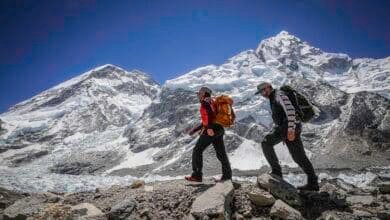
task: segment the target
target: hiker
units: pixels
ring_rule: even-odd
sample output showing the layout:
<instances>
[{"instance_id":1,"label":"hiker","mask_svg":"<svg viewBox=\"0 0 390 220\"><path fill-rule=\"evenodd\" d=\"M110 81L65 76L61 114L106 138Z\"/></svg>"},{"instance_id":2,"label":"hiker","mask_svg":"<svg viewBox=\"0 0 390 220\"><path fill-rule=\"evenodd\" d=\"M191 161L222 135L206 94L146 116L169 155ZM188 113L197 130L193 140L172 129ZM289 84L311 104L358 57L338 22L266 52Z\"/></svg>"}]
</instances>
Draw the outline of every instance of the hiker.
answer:
<instances>
[{"instance_id":1,"label":"hiker","mask_svg":"<svg viewBox=\"0 0 390 220\"><path fill-rule=\"evenodd\" d=\"M204 150L211 144L213 145L216 152L216 156L222 165L222 178L214 180L217 182L221 182L232 178L232 173L229 160L226 152L223 139L224 131L223 123L216 123L218 116L216 112L216 105L215 101L211 97L212 91L206 87L202 87L197 94L200 104L201 124L195 127L189 131L189 135L192 135L199 131L200 136L193 151L192 156L192 167L193 171L192 175L184 177L189 181L202 182L202 177L203 155ZM234 121L234 113L231 107L232 119L230 120Z\"/></svg>"},{"instance_id":2,"label":"hiker","mask_svg":"<svg viewBox=\"0 0 390 220\"><path fill-rule=\"evenodd\" d=\"M306 185L298 187L298 189L303 190L318 191L319 189L318 180L313 167L306 154L300 137L302 126L300 114L298 114L298 107L294 107L294 103L296 103L297 97L291 103L291 97L296 97L294 93L294 96L281 89L273 89L272 85L266 81L258 85L256 95L260 94L264 97L269 99L272 113L272 118L275 125L270 133L265 136L261 144L263 153L271 167L272 170L270 174L272 174L282 178L282 172L280 164L274 149L275 145L283 141L286 145L293 159L303 170L307 175L307 179L308 181Z\"/></svg>"}]
</instances>

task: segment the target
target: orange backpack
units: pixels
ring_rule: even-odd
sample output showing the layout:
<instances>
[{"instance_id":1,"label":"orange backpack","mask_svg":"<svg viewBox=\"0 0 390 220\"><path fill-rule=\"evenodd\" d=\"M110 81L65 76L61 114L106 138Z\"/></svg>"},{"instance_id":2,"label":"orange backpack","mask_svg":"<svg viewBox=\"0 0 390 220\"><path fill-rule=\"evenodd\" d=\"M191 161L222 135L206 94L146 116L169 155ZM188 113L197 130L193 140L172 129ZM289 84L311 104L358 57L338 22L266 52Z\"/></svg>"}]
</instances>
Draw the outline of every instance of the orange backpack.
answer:
<instances>
[{"instance_id":1,"label":"orange backpack","mask_svg":"<svg viewBox=\"0 0 390 220\"><path fill-rule=\"evenodd\" d=\"M216 112L216 116L215 123L217 123L223 126L224 127L231 127L234 123L234 113L232 108L233 102L232 98L226 95L221 95L213 98L213 102L214 108Z\"/></svg>"}]
</instances>

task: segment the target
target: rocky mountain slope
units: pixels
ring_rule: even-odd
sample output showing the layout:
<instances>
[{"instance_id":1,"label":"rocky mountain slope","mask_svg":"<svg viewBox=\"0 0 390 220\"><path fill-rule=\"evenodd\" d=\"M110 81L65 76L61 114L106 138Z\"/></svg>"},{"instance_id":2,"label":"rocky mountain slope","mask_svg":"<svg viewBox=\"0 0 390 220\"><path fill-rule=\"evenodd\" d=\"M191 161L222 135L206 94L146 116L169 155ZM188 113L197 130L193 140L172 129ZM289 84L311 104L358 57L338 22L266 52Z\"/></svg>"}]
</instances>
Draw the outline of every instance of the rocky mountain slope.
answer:
<instances>
[{"instance_id":1,"label":"rocky mountain slope","mask_svg":"<svg viewBox=\"0 0 390 220\"><path fill-rule=\"evenodd\" d=\"M276 36L263 40L256 49L245 51L227 60L224 64L201 67L159 85L146 74L139 71L128 72L113 65L101 66L46 91L13 107L7 112L0 115L0 186L25 191L80 191L114 185L125 185L137 178L141 178L148 182L182 177L190 172L191 152L197 136L189 137L185 131L199 122L198 107L195 92L200 86L207 85L218 94L227 94L233 97L237 118L236 126L228 130L225 138L226 146L234 171L235 178L249 178L268 166L258 144L272 125L268 100L254 96L256 85L261 81L267 81L278 87L284 84L290 84L309 98L319 110L319 116L310 123L305 124L302 136L307 152L317 169L325 176L330 174L343 177L351 182L365 182L387 172L390 155L390 121L389 95L390 57L378 60L370 59L353 59L344 54L326 53L283 31ZM285 170L286 177L292 182L304 180L302 176L289 174L298 170L282 143L275 148ZM205 173L212 176L221 172L212 148L205 151Z\"/></svg>"},{"instance_id":2,"label":"rocky mountain slope","mask_svg":"<svg viewBox=\"0 0 390 220\"><path fill-rule=\"evenodd\" d=\"M113 186L109 188L100 188L86 192L62 193L25 193L13 192L0 188L0 218L9 219L234 219L238 220L245 219L346 219L390 219L390 213L390 183L380 178L365 186L358 188L339 179L324 179L321 183L320 192L299 192L288 183L274 177L265 174L258 177L257 183L228 181L215 184L207 180L203 183L190 183L180 180L150 183L145 185L142 181L137 181L128 186Z\"/></svg>"}]
</instances>

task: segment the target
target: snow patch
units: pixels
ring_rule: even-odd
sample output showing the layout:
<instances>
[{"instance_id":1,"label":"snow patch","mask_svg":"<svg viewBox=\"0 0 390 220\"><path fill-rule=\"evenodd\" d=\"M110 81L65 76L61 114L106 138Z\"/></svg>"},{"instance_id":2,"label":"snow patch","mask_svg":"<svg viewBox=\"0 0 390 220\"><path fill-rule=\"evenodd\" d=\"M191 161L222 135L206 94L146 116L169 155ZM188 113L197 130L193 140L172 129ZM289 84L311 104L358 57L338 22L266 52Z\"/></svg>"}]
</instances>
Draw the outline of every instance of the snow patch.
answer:
<instances>
[{"instance_id":1,"label":"snow patch","mask_svg":"<svg viewBox=\"0 0 390 220\"><path fill-rule=\"evenodd\" d=\"M263 166L269 166L267 161L262 151L261 145L251 140L246 139L236 150L229 154L229 158L231 163L232 168L240 170L254 170L259 169ZM274 146L277 156L282 166L295 167L299 167L293 160L287 148L288 147L281 143ZM311 152L305 149L307 155L310 159L312 155Z\"/></svg>"},{"instance_id":2,"label":"snow patch","mask_svg":"<svg viewBox=\"0 0 390 220\"><path fill-rule=\"evenodd\" d=\"M125 168L134 168L138 166L151 164L154 163L153 156L154 155L160 151L162 149L156 148L150 148L138 153L133 153L130 149L128 152L123 162L122 162L118 165L106 171L105 170L105 174L109 174L113 171Z\"/></svg>"}]
</instances>

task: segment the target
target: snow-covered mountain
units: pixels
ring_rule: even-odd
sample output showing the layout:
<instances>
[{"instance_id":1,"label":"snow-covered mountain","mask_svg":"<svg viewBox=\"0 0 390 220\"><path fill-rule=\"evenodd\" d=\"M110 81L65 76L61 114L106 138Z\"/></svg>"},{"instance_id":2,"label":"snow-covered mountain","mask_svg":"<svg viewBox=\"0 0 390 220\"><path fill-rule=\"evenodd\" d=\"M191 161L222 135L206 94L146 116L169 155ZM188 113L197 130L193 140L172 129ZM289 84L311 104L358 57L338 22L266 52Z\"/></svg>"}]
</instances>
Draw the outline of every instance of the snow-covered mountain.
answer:
<instances>
[{"instance_id":1,"label":"snow-covered mountain","mask_svg":"<svg viewBox=\"0 0 390 220\"><path fill-rule=\"evenodd\" d=\"M139 71L128 72L111 64L99 67L61 84L13 107L7 112L0 115L0 185L27 190L79 190L115 184L124 184L136 177L141 177L149 181L181 176L191 171L191 152L197 139L184 134L187 129L199 122L198 107L195 91L201 86L206 85L213 89L216 94L227 94L232 96L235 102L234 107L238 116L236 125L227 131L225 138L227 150L236 176L242 176L267 165L259 143L272 125L268 100L254 95L257 84L261 81L269 81L276 87L288 83L307 96L320 110L319 117L304 126L303 138L306 149L316 168L327 169L362 168L375 166L382 167L387 165L390 154L390 112L389 108L390 74L390 57L382 59L352 59L347 55L324 52L283 31L276 36L263 40L256 49L245 51L227 60L224 64L201 67L166 82L161 87L147 75ZM206 174L213 175L220 172L219 164L211 146L204 154ZM292 169L296 166L283 145L279 144L276 149L282 164Z\"/></svg>"}]
</instances>

